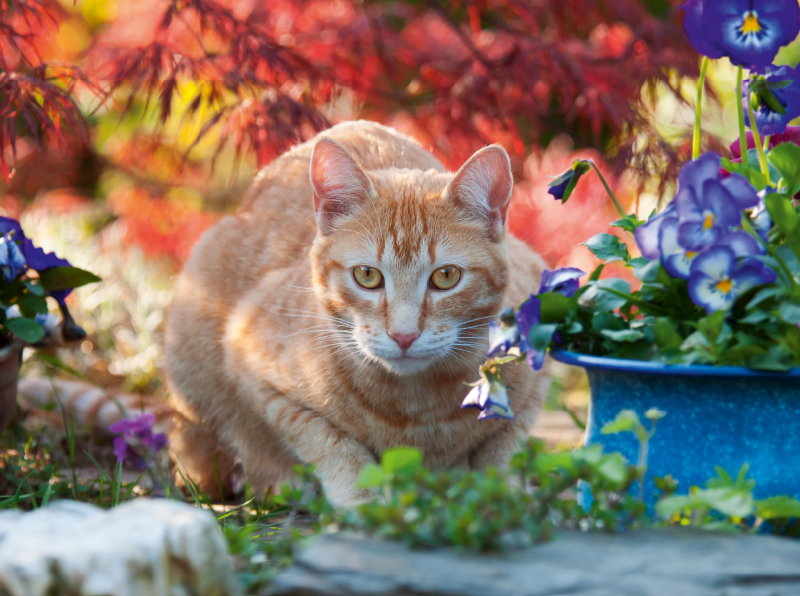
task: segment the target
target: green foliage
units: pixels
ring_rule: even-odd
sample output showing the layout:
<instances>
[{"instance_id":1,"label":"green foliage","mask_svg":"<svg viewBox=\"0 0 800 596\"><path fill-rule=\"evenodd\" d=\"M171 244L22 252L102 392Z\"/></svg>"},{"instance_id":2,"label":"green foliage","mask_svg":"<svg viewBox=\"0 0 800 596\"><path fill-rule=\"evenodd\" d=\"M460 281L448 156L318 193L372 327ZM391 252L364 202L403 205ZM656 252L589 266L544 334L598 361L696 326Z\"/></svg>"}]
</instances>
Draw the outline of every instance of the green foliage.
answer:
<instances>
[{"instance_id":1,"label":"green foliage","mask_svg":"<svg viewBox=\"0 0 800 596\"><path fill-rule=\"evenodd\" d=\"M337 526L356 529L387 538L401 540L413 547L451 546L473 550L490 551L527 546L550 537L557 527L574 528L594 527L612 530L639 524L644 506L627 492L639 476L639 469L628 464L619 454L603 454L599 445L570 452L545 453L541 441L530 439L523 450L513 456L510 470L460 471L432 472L420 466L421 458L418 451L406 448L386 451L380 465L367 466L362 473L358 486L378 489L381 497L352 511L344 512L337 518ZM590 510L585 512L567 492L574 491L579 480L587 481L596 498Z\"/></svg>"},{"instance_id":2,"label":"green foliage","mask_svg":"<svg viewBox=\"0 0 800 596\"><path fill-rule=\"evenodd\" d=\"M734 480L725 470L716 467L717 476L708 481L705 488L691 487L688 495L674 495L674 486L670 487L671 491L656 504L656 514L668 523L675 525L689 525L706 529L717 530L757 532L763 529L764 524L768 523L772 533L781 535L800 536L800 501L787 496L776 496L761 500L757 500L753 498L754 481L747 479L748 467L745 463Z\"/></svg>"},{"instance_id":3,"label":"green foliage","mask_svg":"<svg viewBox=\"0 0 800 596\"><path fill-rule=\"evenodd\" d=\"M620 261L628 261L630 257L627 247L617 236L605 233L599 233L583 243L596 257L607 262Z\"/></svg>"}]
</instances>

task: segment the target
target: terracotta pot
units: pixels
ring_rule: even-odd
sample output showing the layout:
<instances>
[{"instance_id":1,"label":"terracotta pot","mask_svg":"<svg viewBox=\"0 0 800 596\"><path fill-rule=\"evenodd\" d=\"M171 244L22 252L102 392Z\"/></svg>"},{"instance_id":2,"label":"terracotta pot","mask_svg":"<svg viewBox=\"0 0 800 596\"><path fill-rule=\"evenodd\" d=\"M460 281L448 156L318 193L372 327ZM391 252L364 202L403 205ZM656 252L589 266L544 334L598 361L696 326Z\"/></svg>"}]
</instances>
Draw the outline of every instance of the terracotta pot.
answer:
<instances>
[{"instance_id":1,"label":"terracotta pot","mask_svg":"<svg viewBox=\"0 0 800 596\"><path fill-rule=\"evenodd\" d=\"M17 392L17 386L21 356L23 345L15 342L1 349L0 350L0 436L4 432L14 412Z\"/></svg>"}]
</instances>

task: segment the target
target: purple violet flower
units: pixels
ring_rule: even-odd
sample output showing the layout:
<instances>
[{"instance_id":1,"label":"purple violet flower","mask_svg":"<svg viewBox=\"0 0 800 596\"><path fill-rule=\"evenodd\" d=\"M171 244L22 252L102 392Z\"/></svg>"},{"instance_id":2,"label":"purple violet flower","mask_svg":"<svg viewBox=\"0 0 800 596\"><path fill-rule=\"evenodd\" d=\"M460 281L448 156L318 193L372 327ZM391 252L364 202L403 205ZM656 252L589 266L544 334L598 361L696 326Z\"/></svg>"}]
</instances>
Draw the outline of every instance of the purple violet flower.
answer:
<instances>
[{"instance_id":1,"label":"purple violet flower","mask_svg":"<svg viewBox=\"0 0 800 596\"><path fill-rule=\"evenodd\" d=\"M770 68L766 70L765 78L768 85L778 82L789 82L788 86L781 88L770 88L771 93L784 110L784 115L775 110L765 101L761 101L757 109L753 108L759 135L772 135L785 133L788 123L800 115L800 74L797 69L785 66L775 68ZM750 83L748 82L742 85L742 100L746 125L751 128L747 104L747 95L750 91Z\"/></svg>"},{"instance_id":2,"label":"purple violet flower","mask_svg":"<svg viewBox=\"0 0 800 596\"><path fill-rule=\"evenodd\" d=\"M150 413L144 413L134 420L121 420L110 426L111 432L121 435L114 439L114 452L119 462L129 461L135 468L142 470L148 467L153 456L166 446L168 440L165 434L154 433L152 427L156 417Z\"/></svg>"},{"instance_id":3,"label":"purple violet flower","mask_svg":"<svg viewBox=\"0 0 800 596\"><path fill-rule=\"evenodd\" d=\"M800 31L800 9L796 0L704 0L701 9L700 28L690 25L686 30L694 47L704 53L700 48L722 51L734 65L748 67L765 68L771 64L780 48L794 40ZM693 15L698 11L694 2L689 2L693 9ZM691 14L687 8L687 17Z\"/></svg>"},{"instance_id":4,"label":"purple violet flower","mask_svg":"<svg viewBox=\"0 0 800 596\"><path fill-rule=\"evenodd\" d=\"M542 273L540 286L538 294L550 292L558 292L568 297L572 297L576 293L580 286L579 279L586 273L579 269L570 267L566 267L552 271L545 269Z\"/></svg>"},{"instance_id":5,"label":"purple violet flower","mask_svg":"<svg viewBox=\"0 0 800 596\"><path fill-rule=\"evenodd\" d=\"M510 404L506 387L499 380L483 378L479 384L474 386L462 403L461 409L478 408L482 410L477 419L513 419L513 414L510 409Z\"/></svg>"},{"instance_id":6,"label":"purple violet flower","mask_svg":"<svg viewBox=\"0 0 800 596\"><path fill-rule=\"evenodd\" d=\"M740 175L734 174L722 180L719 170L721 163L719 156L713 153L707 153L697 159L686 164L679 173L679 187L674 199L679 220L678 243L687 250L698 250L712 244L731 227L741 223L741 210L758 205L758 197L755 189Z\"/></svg>"},{"instance_id":7,"label":"purple violet flower","mask_svg":"<svg viewBox=\"0 0 800 596\"><path fill-rule=\"evenodd\" d=\"M669 219L676 219L677 217L674 202L670 202L664 210L651 218L644 224L635 229L634 236L635 240L639 248L641 253L644 257L652 260L661 257L660 242L660 230L662 225Z\"/></svg>"},{"instance_id":8,"label":"purple violet flower","mask_svg":"<svg viewBox=\"0 0 800 596\"><path fill-rule=\"evenodd\" d=\"M0 238L0 269L9 283L13 281L18 277L23 274L26 268L26 261L24 255L14 240L12 234L7 233Z\"/></svg>"},{"instance_id":9,"label":"purple violet flower","mask_svg":"<svg viewBox=\"0 0 800 596\"><path fill-rule=\"evenodd\" d=\"M487 353L487 357L491 357L499 353L507 353L510 348L519 345L520 339L520 335L516 325L508 326L504 324L497 324L491 321L489 324L489 339L490 345Z\"/></svg>"},{"instance_id":10,"label":"purple violet flower","mask_svg":"<svg viewBox=\"0 0 800 596\"><path fill-rule=\"evenodd\" d=\"M591 167L588 161L584 160L575 160L571 168L554 179L549 185L548 194L550 194L557 200L561 200L564 204L571 195L579 180L583 175L589 171Z\"/></svg>"},{"instance_id":11,"label":"purple violet flower","mask_svg":"<svg viewBox=\"0 0 800 596\"><path fill-rule=\"evenodd\" d=\"M537 352L529 343L528 339L531 327L540 324L540 311L541 303L537 297L531 294L528 300L520 306L516 314L516 319L521 338L519 347L520 351L526 353L526 361L533 370L540 370L543 366L545 355L545 351Z\"/></svg>"},{"instance_id":12,"label":"purple violet flower","mask_svg":"<svg viewBox=\"0 0 800 596\"><path fill-rule=\"evenodd\" d=\"M699 254L698 251L689 251L680 246L678 242L678 217L667 217L664 221L659 230L659 245L662 262L668 273L674 277L685 279L689 279L691 264L694 258Z\"/></svg>"},{"instance_id":13,"label":"purple violet flower","mask_svg":"<svg viewBox=\"0 0 800 596\"><path fill-rule=\"evenodd\" d=\"M690 296L694 303L704 308L709 313L730 309L740 295L755 286L773 282L777 275L754 258L745 258L738 263L734 251L726 246L713 246L697 257L692 264L688 287Z\"/></svg>"}]
</instances>

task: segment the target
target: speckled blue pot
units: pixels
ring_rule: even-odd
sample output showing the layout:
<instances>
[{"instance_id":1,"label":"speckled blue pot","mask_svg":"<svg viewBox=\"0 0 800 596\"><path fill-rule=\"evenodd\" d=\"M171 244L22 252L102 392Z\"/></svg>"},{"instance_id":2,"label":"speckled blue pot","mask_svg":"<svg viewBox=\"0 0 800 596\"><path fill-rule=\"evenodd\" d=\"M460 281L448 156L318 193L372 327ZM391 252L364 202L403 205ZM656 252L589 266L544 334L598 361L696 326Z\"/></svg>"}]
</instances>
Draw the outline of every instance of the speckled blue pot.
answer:
<instances>
[{"instance_id":1,"label":"speckled blue pot","mask_svg":"<svg viewBox=\"0 0 800 596\"><path fill-rule=\"evenodd\" d=\"M674 365L590 356L556 350L552 355L557 361L586 368L590 384L591 398L584 444L602 444L606 452L619 451L632 463L638 458L638 442L630 433L603 436L599 430L623 409L635 410L646 424L643 413L654 407L666 412L650 445L645 491L647 504L652 505L655 499L652 477L670 474L679 481L679 492L686 492L691 485L704 485L715 473L715 466L720 466L734 476L745 462L750 464L749 476L756 481L755 497L760 498L777 495L789 495L800 498L800 368L784 373L763 372L739 367L718 367L695 365Z\"/></svg>"}]
</instances>

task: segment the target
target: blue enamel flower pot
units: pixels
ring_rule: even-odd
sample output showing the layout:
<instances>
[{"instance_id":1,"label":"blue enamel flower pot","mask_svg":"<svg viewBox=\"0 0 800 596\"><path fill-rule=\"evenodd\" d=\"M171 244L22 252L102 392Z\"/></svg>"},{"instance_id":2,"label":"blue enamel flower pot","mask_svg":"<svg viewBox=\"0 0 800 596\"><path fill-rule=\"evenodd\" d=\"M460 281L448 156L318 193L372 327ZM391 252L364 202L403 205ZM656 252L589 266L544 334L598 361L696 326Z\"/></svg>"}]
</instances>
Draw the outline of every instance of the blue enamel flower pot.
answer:
<instances>
[{"instance_id":1,"label":"blue enamel flower pot","mask_svg":"<svg viewBox=\"0 0 800 596\"><path fill-rule=\"evenodd\" d=\"M667 413L658 423L656 432L650 444L644 497L650 507L657 500L652 478L669 474L679 481L678 492L685 494L692 485L702 486L716 474L714 466L720 466L734 477L743 464L749 464L748 476L756 481L755 498L784 495L800 498L800 368L783 373L758 371L739 367L718 367L702 365L675 365L591 356L563 351L553 351L552 356L560 362L585 368L589 379L591 395L585 439L585 445L600 443L606 452L620 452L632 463L638 459L638 443L632 434L602 435L601 428L624 409L634 410L647 426L644 414L649 408L657 408Z\"/></svg>"}]
</instances>

